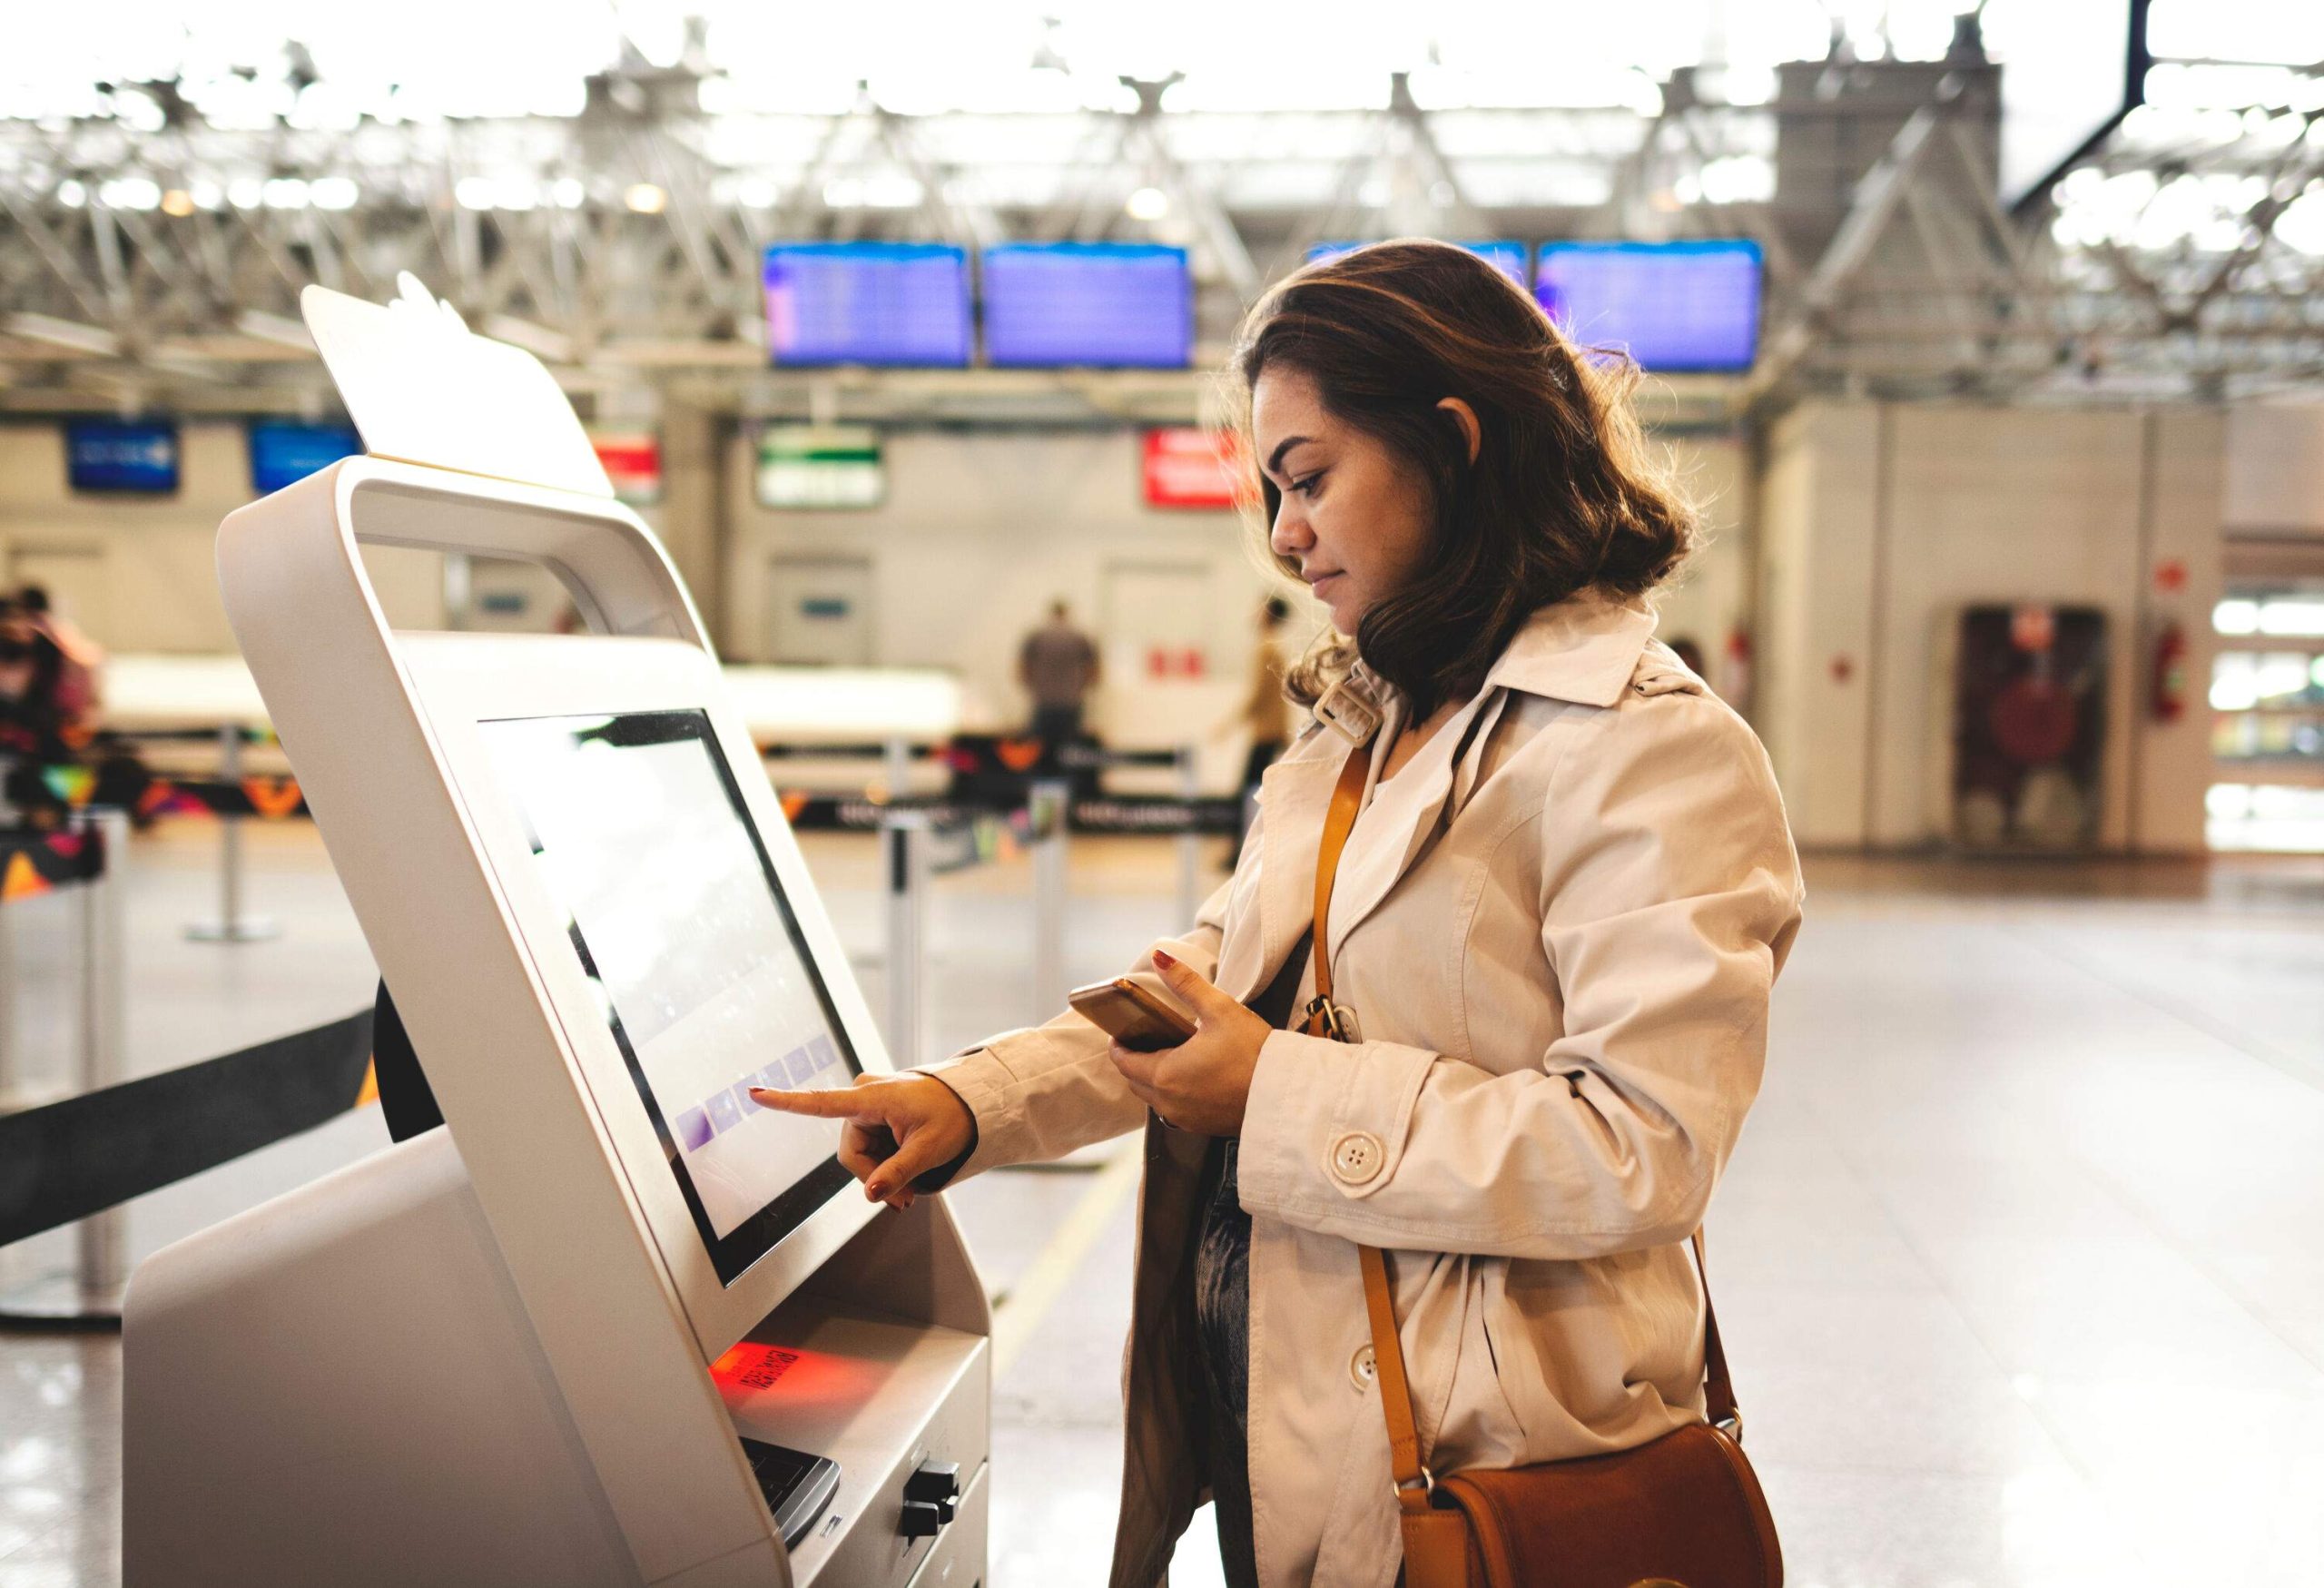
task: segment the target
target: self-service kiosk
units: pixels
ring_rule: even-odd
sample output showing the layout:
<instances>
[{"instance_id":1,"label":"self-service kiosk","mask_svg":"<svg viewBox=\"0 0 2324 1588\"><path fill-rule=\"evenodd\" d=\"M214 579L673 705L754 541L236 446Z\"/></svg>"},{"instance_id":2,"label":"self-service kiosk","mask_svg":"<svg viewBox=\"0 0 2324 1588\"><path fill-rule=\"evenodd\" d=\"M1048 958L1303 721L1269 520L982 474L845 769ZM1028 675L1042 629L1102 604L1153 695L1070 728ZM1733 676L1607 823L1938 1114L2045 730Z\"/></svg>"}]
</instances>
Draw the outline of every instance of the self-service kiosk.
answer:
<instances>
[{"instance_id":1,"label":"self-service kiosk","mask_svg":"<svg viewBox=\"0 0 2324 1588\"><path fill-rule=\"evenodd\" d=\"M230 619L448 1124L158 1253L133 1275L124 1312L124 1569L132 1588L164 1584L828 1584L970 1588L984 1575L990 1314L969 1254L939 1198L898 1213L868 1204L835 1160L836 1125L757 1110L749 1086L833 1087L891 1065L683 587L654 534L615 498L569 402L528 353L475 336L409 280L391 309L309 288L307 320L369 449L232 514L221 528L217 561ZM398 632L384 619L358 547L370 542L542 562L558 577L590 632L574 636Z\"/></svg>"}]
</instances>

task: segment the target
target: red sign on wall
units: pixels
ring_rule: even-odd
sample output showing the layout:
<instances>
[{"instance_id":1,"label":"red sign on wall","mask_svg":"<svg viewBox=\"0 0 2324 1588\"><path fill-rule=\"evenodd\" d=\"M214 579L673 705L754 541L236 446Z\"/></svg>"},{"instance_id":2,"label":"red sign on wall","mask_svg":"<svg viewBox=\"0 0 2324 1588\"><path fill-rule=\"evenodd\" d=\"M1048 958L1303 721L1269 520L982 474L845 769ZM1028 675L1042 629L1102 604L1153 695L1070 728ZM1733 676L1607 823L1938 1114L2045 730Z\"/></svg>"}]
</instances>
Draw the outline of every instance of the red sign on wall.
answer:
<instances>
[{"instance_id":1,"label":"red sign on wall","mask_svg":"<svg viewBox=\"0 0 2324 1588\"><path fill-rule=\"evenodd\" d=\"M635 506L659 501L662 490L662 464L658 437L651 433L602 433L592 435L592 444L620 500Z\"/></svg>"},{"instance_id":2,"label":"red sign on wall","mask_svg":"<svg viewBox=\"0 0 2324 1588\"><path fill-rule=\"evenodd\" d=\"M1149 429L1144 435L1143 490L1147 505L1156 508L1216 510L1235 508L1242 491L1239 442L1232 431L1215 431L1195 427L1172 427Z\"/></svg>"}]
</instances>

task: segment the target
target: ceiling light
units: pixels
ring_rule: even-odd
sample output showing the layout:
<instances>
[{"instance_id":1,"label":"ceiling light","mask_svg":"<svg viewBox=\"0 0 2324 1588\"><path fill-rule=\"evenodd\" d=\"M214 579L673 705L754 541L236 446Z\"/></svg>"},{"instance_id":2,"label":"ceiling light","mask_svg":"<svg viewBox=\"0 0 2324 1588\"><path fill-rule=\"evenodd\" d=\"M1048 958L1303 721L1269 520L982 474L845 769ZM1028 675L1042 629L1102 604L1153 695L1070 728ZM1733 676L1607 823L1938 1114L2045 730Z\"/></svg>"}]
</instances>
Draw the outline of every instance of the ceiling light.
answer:
<instances>
[{"instance_id":1,"label":"ceiling light","mask_svg":"<svg viewBox=\"0 0 2324 1588\"><path fill-rule=\"evenodd\" d=\"M667 196L663 188L651 182L639 182L630 186L625 192L625 202L630 211L642 214L659 214L666 207Z\"/></svg>"},{"instance_id":2,"label":"ceiling light","mask_svg":"<svg viewBox=\"0 0 2324 1588\"><path fill-rule=\"evenodd\" d=\"M1169 212L1170 203L1168 194L1159 188L1148 185L1140 187L1129 194L1124 207L1127 213L1134 219L1146 222L1159 221Z\"/></svg>"}]
</instances>

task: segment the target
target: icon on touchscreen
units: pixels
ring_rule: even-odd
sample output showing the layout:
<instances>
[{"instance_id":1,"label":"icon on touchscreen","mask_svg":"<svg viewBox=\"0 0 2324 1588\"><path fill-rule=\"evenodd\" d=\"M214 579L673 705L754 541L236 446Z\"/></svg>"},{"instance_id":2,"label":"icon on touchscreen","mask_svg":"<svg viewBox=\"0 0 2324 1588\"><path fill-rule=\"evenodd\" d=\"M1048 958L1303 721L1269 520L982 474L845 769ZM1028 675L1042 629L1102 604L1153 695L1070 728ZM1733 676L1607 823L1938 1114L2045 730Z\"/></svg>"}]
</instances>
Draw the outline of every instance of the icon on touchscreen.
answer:
<instances>
[{"instance_id":1,"label":"icon on touchscreen","mask_svg":"<svg viewBox=\"0 0 2324 1588\"><path fill-rule=\"evenodd\" d=\"M741 1111L731 1090L717 1092L704 1101L704 1107L715 1131L722 1133L740 1123Z\"/></svg>"},{"instance_id":2,"label":"icon on touchscreen","mask_svg":"<svg viewBox=\"0 0 2324 1588\"><path fill-rule=\"evenodd\" d=\"M696 1108L685 1110L677 1117L675 1126L680 1146L686 1151L694 1151L707 1146L715 1133L704 1110Z\"/></svg>"}]
</instances>

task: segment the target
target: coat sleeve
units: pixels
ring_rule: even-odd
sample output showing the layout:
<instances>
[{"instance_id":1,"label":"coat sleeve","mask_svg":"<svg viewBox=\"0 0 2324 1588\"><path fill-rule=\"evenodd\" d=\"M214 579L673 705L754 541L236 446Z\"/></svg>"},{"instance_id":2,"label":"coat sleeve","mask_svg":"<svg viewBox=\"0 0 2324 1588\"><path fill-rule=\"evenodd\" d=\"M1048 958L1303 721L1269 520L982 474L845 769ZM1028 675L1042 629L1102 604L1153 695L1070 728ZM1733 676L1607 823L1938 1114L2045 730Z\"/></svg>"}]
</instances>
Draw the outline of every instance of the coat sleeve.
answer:
<instances>
[{"instance_id":1,"label":"coat sleeve","mask_svg":"<svg viewBox=\"0 0 2324 1588\"><path fill-rule=\"evenodd\" d=\"M921 1067L952 1088L970 1109L979 1132L975 1147L950 1181L1002 1164L1057 1159L1083 1146L1137 1129L1145 1123L1147 1109L1129 1090L1109 1058L1109 1038L1100 1028L1069 1009L1039 1026L1001 1033L951 1057ZM1206 900L1189 932L1155 944L1208 978L1216 973L1231 880ZM1150 949L1125 972L1167 1001L1172 999L1150 962Z\"/></svg>"},{"instance_id":2,"label":"coat sleeve","mask_svg":"<svg viewBox=\"0 0 2324 1588\"><path fill-rule=\"evenodd\" d=\"M1525 995L1562 999L1563 1031L1531 1067L1504 1074L1394 1041L1343 1044L1285 1031L1267 1038L1254 1079L1239 1157L1243 1205L1304 1228L1375 1246L1556 1260L1587 1258L1683 1240L1699 1223L1762 1076L1771 986L1799 922L1800 883L1782 804L1761 747L1740 721L1714 699L1684 694L1629 699L1600 713L1549 773L1542 807L1494 859L1511 864L1515 843L1538 843L1541 946L1552 984ZM1492 1011L1472 1003L1471 1023L1492 1020Z\"/></svg>"}]
</instances>

